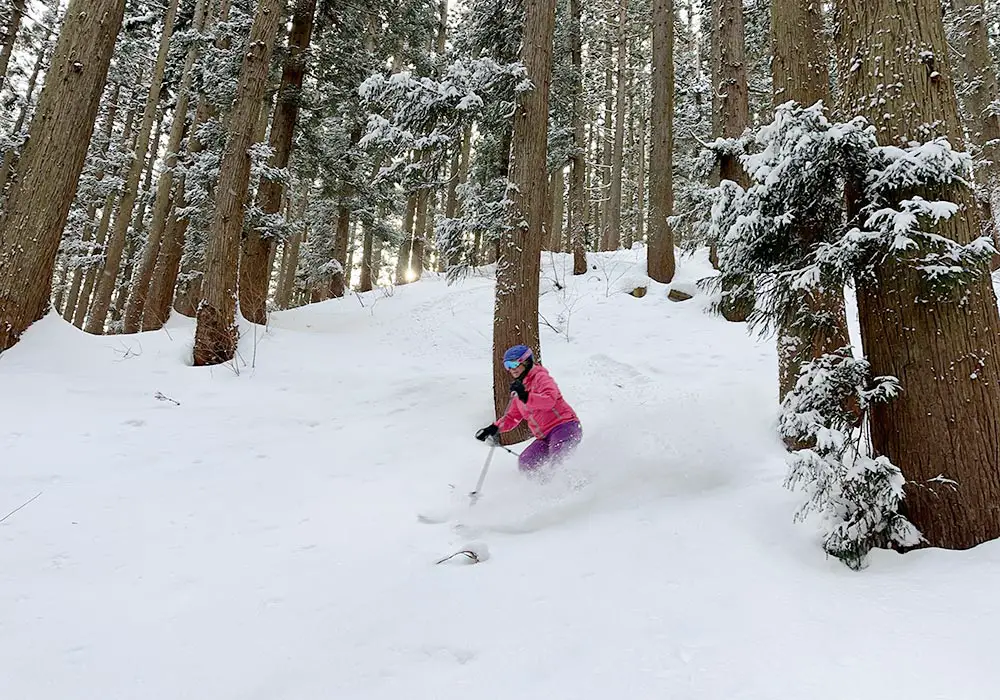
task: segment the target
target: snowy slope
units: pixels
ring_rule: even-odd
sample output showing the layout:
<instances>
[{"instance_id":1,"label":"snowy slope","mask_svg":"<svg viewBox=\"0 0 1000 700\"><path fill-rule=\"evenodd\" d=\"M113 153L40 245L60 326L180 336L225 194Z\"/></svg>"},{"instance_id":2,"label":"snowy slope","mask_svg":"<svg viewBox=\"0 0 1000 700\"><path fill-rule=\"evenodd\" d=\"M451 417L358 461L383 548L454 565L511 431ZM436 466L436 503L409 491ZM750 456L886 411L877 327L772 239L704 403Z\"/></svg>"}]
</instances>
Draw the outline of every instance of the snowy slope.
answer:
<instances>
[{"instance_id":1,"label":"snowy slope","mask_svg":"<svg viewBox=\"0 0 1000 700\"><path fill-rule=\"evenodd\" d=\"M174 319L165 331L125 337L91 337L49 316L0 360L0 516L42 493L0 525L0 698L43 700L511 699L670 698L698 700L986 699L995 697L1000 671L991 657L1000 644L1000 545L965 552L878 553L860 575L825 557L811 528L791 522L798 498L780 487L785 467L774 434L776 365L772 344L704 313L704 297L675 305L658 284L641 300L620 292L642 278L643 250L600 256L585 278L569 278L565 256L546 256L543 276L567 281L562 292L545 282L541 313L570 336L543 329L543 359L584 422L584 446L562 476L543 487L518 477L512 456L498 451L477 508L463 508L488 450L471 435L489 420L492 282L480 276L449 288L439 279L276 314L267 329L247 327L238 367L190 368L191 321ZM487 544L491 557L478 566L432 564L470 540ZM710 269L703 257L682 259L678 286L687 289ZM461 526L420 524L417 514L455 509Z\"/></svg>"}]
</instances>

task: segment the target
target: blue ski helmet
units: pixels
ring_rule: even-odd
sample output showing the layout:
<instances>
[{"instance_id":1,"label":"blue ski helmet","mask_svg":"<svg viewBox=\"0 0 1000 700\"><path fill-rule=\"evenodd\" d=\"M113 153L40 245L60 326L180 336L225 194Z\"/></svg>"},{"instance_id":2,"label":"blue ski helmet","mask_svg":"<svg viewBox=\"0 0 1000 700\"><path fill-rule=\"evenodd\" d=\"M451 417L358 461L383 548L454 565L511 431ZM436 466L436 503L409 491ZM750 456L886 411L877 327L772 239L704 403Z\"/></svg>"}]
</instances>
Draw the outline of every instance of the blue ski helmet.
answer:
<instances>
[{"instance_id":1,"label":"blue ski helmet","mask_svg":"<svg viewBox=\"0 0 1000 700\"><path fill-rule=\"evenodd\" d=\"M508 369L514 369L523 362L533 359L533 354L530 348L525 345L515 345L507 350L504 354L504 366Z\"/></svg>"}]
</instances>

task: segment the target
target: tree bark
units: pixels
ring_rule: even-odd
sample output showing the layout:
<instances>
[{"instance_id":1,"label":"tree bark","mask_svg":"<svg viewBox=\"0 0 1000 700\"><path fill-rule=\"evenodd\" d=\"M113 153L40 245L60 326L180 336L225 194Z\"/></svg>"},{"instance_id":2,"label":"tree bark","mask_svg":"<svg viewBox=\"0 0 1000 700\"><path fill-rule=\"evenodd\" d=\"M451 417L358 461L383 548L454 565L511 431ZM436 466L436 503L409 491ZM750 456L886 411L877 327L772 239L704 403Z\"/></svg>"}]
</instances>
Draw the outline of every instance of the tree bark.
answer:
<instances>
[{"instance_id":1,"label":"tree bark","mask_svg":"<svg viewBox=\"0 0 1000 700\"><path fill-rule=\"evenodd\" d=\"M240 71L239 84L229 122L229 132L220 165L220 176L216 191L215 210L210 228L202 290L202 299L196 313L197 321L193 362L197 366L220 364L232 360L235 354L238 331L235 324L235 309L239 244L244 222L244 208L248 193L250 170L249 148L252 144L267 81L267 75L277 27L281 17L282 0L259 0Z\"/></svg>"},{"instance_id":2,"label":"tree bark","mask_svg":"<svg viewBox=\"0 0 1000 700\"><path fill-rule=\"evenodd\" d=\"M652 40L653 46L652 88L653 95L650 117L650 157L651 165L649 177L649 241L647 249L647 273L651 279L661 283L670 283L675 275L676 265L673 237L668 218L672 215L673 205L672 159L673 151L673 108L674 78L673 57L674 35L674 13L673 0L653 0Z\"/></svg>"},{"instance_id":3,"label":"tree bark","mask_svg":"<svg viewBox=\"0 0 1000 700\"><path fill-rule=\"evenodd\" d=\"M902 395L887 404L876 404L871 415L871 442L876 454L885 455L901 468L907 481L904 504L905 513L932 546L961 550L1000 536L1000 397L1000 318L988 271L963 288L963 302L927 300L920 271L891 257L876 267L875 279L856 282L862 342L874 375L893 375L901 381ZM879 144L901 146L945 135L957 150L964 144L938 0L916 0L904 3L891 0L838 0L835 6L839 74L843 77L843 113L865 116L875 128ZM979 211L970 190L957 184L933 191L919 190L898 193L900 198L916 196L955 201L962 209L934 229L939 234L965 244L980 235ZM857 187L849 187L849 208L855 213L860 205ZM940 484L938 476L953 481Z\"/></svg>"},{"instance_id":4,"label":"tree bark","mask_svg":"<svg viewBox=\"0 0 1000 700\"><path fill-rule=\"evenodd\" d=\"M982 222L1000 250L1000 234L993 212L1000 204L997 200L1000 193L1000 118L993 104L998 95L998 82L990 51L988 33L984 15L983 0L950 0L954 34L953 39L956 76L960 78L959 97L965 108L970 144L976 167L977 200L982 210ZM1000 268L1000 255L996 255L991 263L994 270Z\"/></svg>"},{"instance_id":5,"label":"tree bark","mask_svg":"<svg viewBox=\"0 0 1000 700\"><path fill-rule=\"evenodd\" d=\"M270 134L270 145L274 152L270 161L271 168L286 169L290 157L299 109L307 55L311 39L317 0L295 0L288 42L288 52L285 59ZM258 230L250 230L243 241L240 268L240 309L244 316L253 323L265 324L267 316L266 306L271 270L266 264L276 244L272 236L262 236ZM263 180L259 188L258 204L265 215L271 215L279 211L283 190L281 182Z\"/></svg>"},{"instance_id":6,"label":"tree bark","mask_svg":"<svg viewBox=\"0 0 1000 700\"><path fill-rule=\"evenodd\" d=\"M505 348L522 342L535 350L536 359L540 359L538 320L538 304L542 221L546 207L546 161L548 110L556 0L525 0L524 34L520 57L534 89L519 96L513 121L511 184L515 187L510 228L500 239L493 340L494 358L494 398L497 415L503 414L508 404L510 379L501 361Z\"/></svg>"},{"instance_id":7,"label":"tree bark","mask_svg":"<svg viewBox=\"0 0 1000 700\"><path fill-rule=\"evenodd\" d=\"M59 244L89 145L116 38L122 22L124 6L119 0L71 0L30 128L29 133L0 225L0 352L13 346L27 327L43 316L48 309L52 274Z\"/></svg>"},{"instance_id":8,"label":"tree bark","mask_svg":"<svg viewBox=\"0 0 1000 700\"><path fill-rule=\"evenodd\" d=\"M126 237L136 201L140 179L145 165L154 120L158 106L168 51L178 4L178 0L171 0L165 13L163 30L142 120L124 189L120 198L106 252L104 267L98 280L95 296L85 329L88 333L103 334L126 242Z\"/></svg>"},{"instance_id":9,"label":"tree bark","mask_svg":"<svg viewBox=\"0 0 1000 700\"><path fill-rule=\"evenodd\" d=\"M25 12L26 0L13 0L13 4L10 8L10 16L7 24L3 31L0 35L2 43L0 46L0 90L4 87L5 79L10 58L12 54L19 30L21 22Z\"/></svg>"},{"instance_id":10,"label":"tree bark","mask_svg":"<svg viewBox=\"0 0 1000 700\"><path fill-rule=\"evenodd\" d=\"M569 191L569 208L568 219L570 244L574 255L573 275L586 274L587 267L585 241L586 237L586 194L585 190L586 174L586 146L583 109L582 44L582 0L570 0L570 26L571 60L574 69L573 74L572 121L574 148L571 157L571 171Z\"/></svg>"}]
</instances>

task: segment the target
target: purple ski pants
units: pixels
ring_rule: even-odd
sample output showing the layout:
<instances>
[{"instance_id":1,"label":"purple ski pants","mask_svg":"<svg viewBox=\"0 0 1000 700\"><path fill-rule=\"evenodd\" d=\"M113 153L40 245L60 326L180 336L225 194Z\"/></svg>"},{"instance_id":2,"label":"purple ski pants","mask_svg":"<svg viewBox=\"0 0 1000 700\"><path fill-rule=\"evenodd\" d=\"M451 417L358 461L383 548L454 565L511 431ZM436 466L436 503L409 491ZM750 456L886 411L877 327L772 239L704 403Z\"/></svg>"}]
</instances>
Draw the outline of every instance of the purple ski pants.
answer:
<instances>
[{"instance_id":1,"label":"purple ski pants","mask_svg":"<svg viewBox=\"0 0 1000 700\"><path fill-rule=\"evenodd\" d=\"M519 469L523 472L534 472L543 466L557 463L565 459L582 440L582 429L580 423L576 421L572 421L555 426L544 438L537 439L522 452L519 458Z\"/></svg>"}]
</instances>

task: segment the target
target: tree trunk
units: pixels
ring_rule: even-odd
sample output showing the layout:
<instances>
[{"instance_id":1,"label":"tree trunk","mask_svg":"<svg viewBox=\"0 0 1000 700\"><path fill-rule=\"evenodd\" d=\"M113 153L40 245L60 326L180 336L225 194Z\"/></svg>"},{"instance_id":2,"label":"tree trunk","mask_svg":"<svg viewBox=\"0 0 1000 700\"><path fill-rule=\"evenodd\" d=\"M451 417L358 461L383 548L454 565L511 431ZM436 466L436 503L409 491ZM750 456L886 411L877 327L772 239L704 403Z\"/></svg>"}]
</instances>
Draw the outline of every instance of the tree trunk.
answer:
<instances>
[{"instance_id":1,"label":"tree trunk","mask_svg":"<svg viewBox=\"0 0 1000 700\"><path fill-rule=\"evenodd\" d=\"M552 175L552 193L550 237L549 249L555 252L561 252L562 248L565 189L564 166L559 165Z\"/></svg>"},{"instance_id":2,"label":"tree trunk","mask_svg":"<svg viewBox=\"0 0 1000 700\"><path fill-rule=\"evenodd\" d=\"M967 114L966 124L976 165L977 200L982 210L982 222L1000 250L1000 238L993 212L1000 204L997 200L1000 193L1000 116L996 112L993 102L998 96L998 81L990 53L988 32L985 21L983 0L950 0L954 33L952 41L957 76L960 80L959 96ZM1000 254L993 259L993 269L1000 269Z\"/></svg>"},{"instance_id":3,"label":"tree trunk","mask_svg":"<svg viewBox=\"0 0 1000 700\"><path fill-rule=\"evenodd\" d=\"M13 346L27 327L44 315L50 306L49 297L53 269L61 237L84 163L116 38L122 22L124 4L118 0L71 0L39 100L0 226L0 352Z\"/></svg>"},{"instance_id":4,"label":"tree trunk","mask_svg":"<svg viewBox=\"0 0 1000 700\"><path fill-rule=\"evenodd\" d=\"M586 235L586 194L585 190L586 174L586 164L585 160L586 144L584 129L582 63L582 0L569 0L571 19L570 29L571 61L574 68L573 74L572 121L574 147L571 159L571 173L569 191L569 209L568 218L570 243L574 254L573 275L586 274L587 267L585 241Z\"/></svg>"},{"instance_id":5,"label":"tree trunk","mask_svg":"<svg viewBox=\"0 0 1000 700\"><path fill-rule=\"evenodd\" d=\"M99 270L99 266L93 265L85 273L83 286L72 321L76 327L82 329L85 323L91 299ZM92 253L103 252L117 196L113 193L107 196L102 212L96 235Z\"/></svg>"},{"instance_id":6,"label":"tree trunk","mask_svg":"<svg viewBox=\"0 0 1000 700\"><path fill-rule=\"evenodd\" d=\"M746 69L743 6L741 0L718 0L713 5L713 40L715 55L713 82L715 99L715 110L718 120L718 133L723 139L739 138L749 126L749 94ZM722 155L719 161L719 180L730 180L745 188L749 185L748 178L737 157L730 155ZM731 322L744 322L752 310L752 306L732 303L725 295L729 290L723 289L724 296L721 310L724 317Z\"/></svg>"},{"instance_id":7,"label":"tree trunk","mask_svg":"<svg viewBox=\"0 0 1000 700\"><path fill-rule=\"evenodd\" d=\"M606 250L617 250L621 243L622 184L624 164L624 130L626 87L626 68L628 57L626 34L626 21L628 0L618 0L619 5L617 55L617 77L615 111L615 125L613 149L611 163L611 178L609 199Z\"/></svg>"},{"instance_id":8,"label":"tree trunk","mask_svg":"<svg viewBox=\"0 0 1000 700\"><path fill-rule=\"evenodd\" d=\"M87 332L95 334L103 333L116 283L137 196L139 184L146 161L154 119L157 111L171 35L179 0L170 0L164 19L164 25L142 120L124 189L120 198L106 253L104 267L98 281L95 297L85 328Z\"/></svg>"},{"instance_id":9,"label":"tree trunk","mask_svg":"<svg viewBox=\"0 0 1000 700\"><path fill-rule=\"evenodd\" d=\"M556 0L525 0L524 34L520 57L534 89L519 96L513 123L511 183L515 187L510 228L501 238L497 277L493 343L494 357L494 397L497 416L505 411L509 402L509 377L500 359L507 347L521 343L533 348L539 359L538 304L542 221L546 207L546 157L548 110Z\"/></svg>"},{"instance_id":10,"label":"tree trunk","mask_svg":"<svg viewBox=\"0 0 1000 700\"><path fill-rule=\"evenodd\" d=\"M278 293L278 306L282 309L289 308L295 286L301 244L304 239L304 229L297 226L291 240L281 284ZM299 213L299 219L304 218L308 207L308 192L302 196Z\"/></svg>"},{"instance_id":11,"label":"tree trunk","mask_svg":"<svg viewBox=\"0 0 1000 700\"><path fill-rule=\"evenodd\" d=\"M884 455L901 468L907 481L904 504L906 514L932 546L961 550L1000 537L1000 391L1000 323L997 302L986 268L978 279L963 287L963 302L926 300L921 272L892 258L878 265L874 279L857 280L858 311L864 349L874 376L889 375L899 378L903 394L887 404L876 404L871 415L871 439L874 453ZM945 135L956 149L962 150L963 140L938 0L916 0L904 3L887 0L837 0L836 33L840 74L843 78L843 114L865 116L875 128L879 144L897 146ZM969 189L957 184L938 189L899 192L899 199L917 196L955 201L962 209L935 228L935 232L964 244L980 236L979 210ZM857 187L850 187L848 206L858 211ZM886 85L884 76L892 76L892 85Z\"/></svg>"},{"instance_id":12,"label":"tree trunk","mask_svg":"<svg viewBox=\"0 0 1000 700\"><path fill-rule=\"evenodd\" d=\"M611 177L613 154L613 134L612 129L614 104L613 83L613 53L610 32L603 41L605 70L604 95L604 109L603 124L599 132L599 150L601 154L599 162L600 183L599 198L600 205L598 209L600 234L597 244L599 250L608 251L610 243L610 207ZM610 11L607 16L607 27L612 26Z\"/></svg>"},{"instance_id":13,"label":"tree trunk","mask_svg":"<svg viewBox=\"0 0 1000 700\"><path fill-rule=\"evenodd\" d=\"M404 214L402 231L403 237L397 259L396 272L396 285L410 283L410 260L413 243L415 214L417 205L417 195L414 191L408 196Z\"/></svg>"},{"instance_id":14,"label":"tree trunk","mask_svg":"<svg viewBox=\"0 0 1000 700\"><path fill-rule=\"evenodd\" d=\"M824 30L822 7L813 0L773 0L771 10L772 34L772 69L773 101L775 107L790 100L809 107L821 99L828 107L830 102L829 67L830 55ZM798 334L782 323L777 331L777 346L779 362L779 401L794 387L802 364L850 344L843 298L841 294L816 296L805 295L801 303L814 311L825 311L831 320L832 331L828 333L823 329L806 335ZM824 221L800 221L797 235L803 248L813 247L823 237L830 224Z\"/></svg>"},{"instance_id":15,"label":"tree trunk","mask_svg":"<svg viewBox=\"0 0 1000 700\"><path fill-rule=\"evenodd\" d=\"M672 159L673 151L673 108L674 80L673 57L674 35L674 13L673 0L653 0L652 31L653 36L652 99L650 123L650 157L651 165L649 177L649 242L647 250L647 274L658 283L672 282L676 268L673 237L668 218L672 215L673 205Z\"/></svg>"},{"instance_id":16,"label":"tree trunk","mask_svg":"<svg viewBox=\"0 0 1000 700\"><path fill-rule=\"evenodd\" d=\"M270 161L271 168L282 169L288 166L299 108L307 55L312 33L317 0L295 0L288 46L270 132L270 145L274 152ZM250 230L243 241L240 268L240 309L244 316L253 323L264 324L267 316L266 307L271 271L266 265L275 245L273 237L261 235L260 231ZM265 215L271 215L279 211L283 190L282 183L265 179L260 185L258 193L258 204Z\"/></svg>"},{"instance_id":17,"label":"tree trunk","mask_svg":"<svg viewBox=\"0 0 1000 700\"><path fill-rule=\"evenodd\" d=\"M636 157L637 161L636 192L636 219L634 241L643 241L645 236L645 205L646 193L645 189L646 169L646 116L643 102L638 100L638 144Z\"/></svg>"},{"instance_id":18,"label":"tree trunk","mask_svg":"<svg viewBox=\"0 0 1000 700\"><path fill-rule=\"evenodd\" d=\"M10 8L10 18L0 37L2 44L0 47L0 90L4 87L5 78L10 58L12 54L22 19L25 13L26 0L13 0L13 4Z\"/></svg>"},{"instance_id":19,"label":"tree trunk","mask_svg":"<svg viewBox=\"0 0 1000 700\"><path fill-rule=\"evenodd\" d=\"M235 309L239 244L244 222L244 208L248 193L250 170L249 148L252 144L267 81L267 75L277 27L281 17L282 0L259 0L240 71L239 84L230 117L227 140L220 164L220 176L216 191L215 210L210 228L202 287L202 299L196 314L197 321L194 350L194 365L199 366L220 364L234 359L238 332L235 323Z\"/></svg>"},{"instance_id":20,"label":"tree trunk","mask_svg":"<svg viewBox=\"0 0 1000 700\"><path fill-rule=\"evenodd\" d=\"M149 234L144 247L141 261L135 277L126 311L123 331L131 334L145 327L143 319L147 299L160 251L171 203L171 194L173 187L173 171L177 163L177 158L186 129L187 117L194 63L198 52L198 46L195 41L188 49L182 71L166 152L165 167L158 180ZM196 0L193 23L196 31L202 32L205 22L205 0Z\"/></svg>"}]
</instances>

